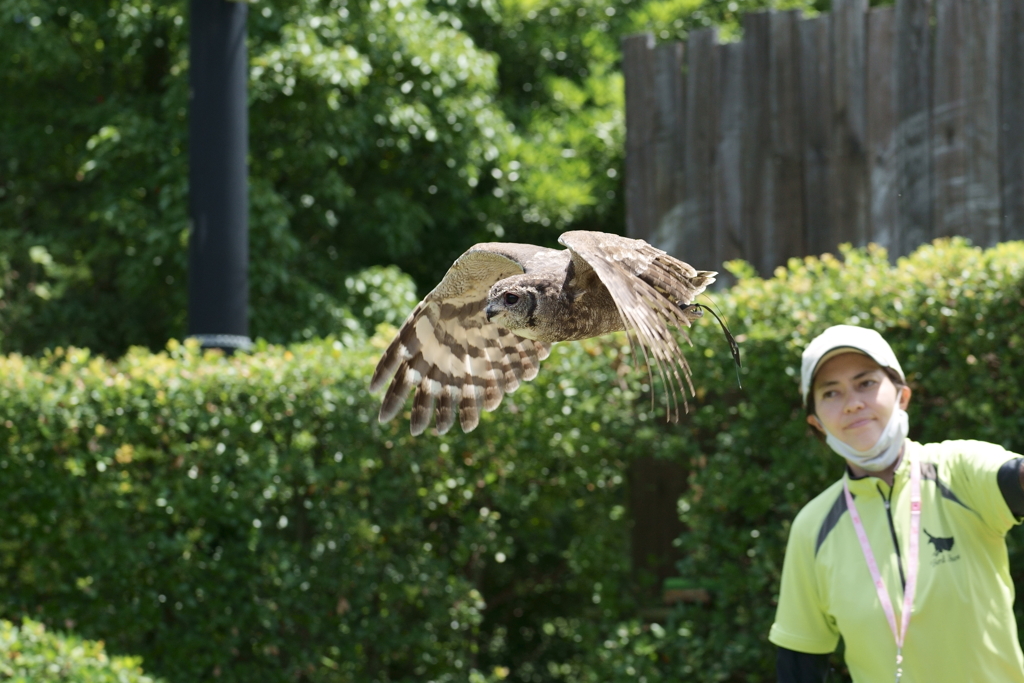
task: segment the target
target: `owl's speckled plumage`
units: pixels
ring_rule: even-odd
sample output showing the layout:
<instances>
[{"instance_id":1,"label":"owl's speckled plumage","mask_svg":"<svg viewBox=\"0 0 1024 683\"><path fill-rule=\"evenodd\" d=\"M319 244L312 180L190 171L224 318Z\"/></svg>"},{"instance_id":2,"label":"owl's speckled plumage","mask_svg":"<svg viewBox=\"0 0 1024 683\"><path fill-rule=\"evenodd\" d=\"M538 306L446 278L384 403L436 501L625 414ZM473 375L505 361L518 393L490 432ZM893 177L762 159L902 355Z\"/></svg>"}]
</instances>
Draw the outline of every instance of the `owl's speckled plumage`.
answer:
<instances>
[{"instance_id":1,"label":"owl's speckled plumage","mask_svg":"<svg viewBox=\"0 0 1024 683\"><path fill-rule=\"evenodd\" d=\"M475 245L456 260L439 284L416 306L380 360L371 380L371 391L377 391L393 376L380 410L380 422L391 420L402 408L409 391L415 389L410 426L413 435L424 432L434 413L438 433L445 433L454 423L457 406L462 430L469 432L478 425L480 409L491 411L522 382L534 379L553 342L580 340L624 329L634 335L645 355L674 393L677 387L685 393L683 378L689 383L689 368L670 328L674 327L682 333L702 311L688 305L714 280L715 272L700 271L641 240L597 232L575 231L564 233L558 241L567 247L566 251L521 244L489 243Z\"/></svg>"}]
</instances>

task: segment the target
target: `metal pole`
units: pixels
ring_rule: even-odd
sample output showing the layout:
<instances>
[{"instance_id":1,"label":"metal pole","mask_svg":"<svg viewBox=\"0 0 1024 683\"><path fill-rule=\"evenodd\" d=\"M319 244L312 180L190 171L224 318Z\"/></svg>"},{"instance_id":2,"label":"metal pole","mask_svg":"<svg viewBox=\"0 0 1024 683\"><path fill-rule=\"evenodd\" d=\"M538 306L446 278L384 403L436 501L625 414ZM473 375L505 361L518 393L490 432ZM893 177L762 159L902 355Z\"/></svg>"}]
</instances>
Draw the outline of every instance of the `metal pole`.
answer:
<instances>
[{"instance_id":1,"label":"metal pole","mask_svg":"<svg viewBox=\"0 0 1024 683\"><path fill-rule=\"evenodd\" d=\"M248 203L247 156L248 148L246 23L248 3L220 0L190 0L190 97L189 146L190 218L188 335L198 339L204 348L248 349L252 345L248 335Z\"/></svg>"}]
</instances>

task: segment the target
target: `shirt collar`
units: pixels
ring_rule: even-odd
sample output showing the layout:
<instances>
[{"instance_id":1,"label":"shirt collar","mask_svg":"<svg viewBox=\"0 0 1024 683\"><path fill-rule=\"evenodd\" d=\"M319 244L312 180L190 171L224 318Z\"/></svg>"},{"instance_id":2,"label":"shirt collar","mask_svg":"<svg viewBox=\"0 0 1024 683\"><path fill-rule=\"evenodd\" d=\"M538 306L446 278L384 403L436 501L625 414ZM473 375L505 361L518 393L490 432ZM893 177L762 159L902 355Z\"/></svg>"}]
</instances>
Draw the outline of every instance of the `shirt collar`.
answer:
<instances>
[{"instance_id":1,"label":"shirt collar","mask_svg":"<svg viewBox=\"0 0 1024 683\"><path fill-rule=\"evenodd\" d=\"M847 465L844 469L844 477L851 492L855 497L876 498L880 495L890 498L890 487L884 480L872 475L854 478ZM900 461L894 474L894 489L901 490L909 482L911 458L917 458L917 449L920 445L906 438Z\"/></svg>"}]
</instances>

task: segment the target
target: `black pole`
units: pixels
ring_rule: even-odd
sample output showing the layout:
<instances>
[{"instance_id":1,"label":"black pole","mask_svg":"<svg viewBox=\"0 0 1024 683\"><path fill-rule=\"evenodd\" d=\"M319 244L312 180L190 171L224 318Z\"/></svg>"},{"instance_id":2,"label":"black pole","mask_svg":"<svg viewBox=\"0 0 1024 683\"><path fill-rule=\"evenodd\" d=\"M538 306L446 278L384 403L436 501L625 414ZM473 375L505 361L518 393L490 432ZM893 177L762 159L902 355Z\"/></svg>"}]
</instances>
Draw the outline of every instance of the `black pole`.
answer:
<instances>
[{"instance_id":1,"label":"black pole","mask_svg":"<svg viewBox=\"0 0 1024 683\"><path fill-rule=\"evenodd\" d=\"M248 333L248 187L246 158L248 150L247 85L248 72L246 38L247 3L221 0L190 0L190 74L191 94L189 127L190 171L190 218L188 335L198 339L203 347L215 347L227 350L250 348Z\"/></svg>"}]
</instances>

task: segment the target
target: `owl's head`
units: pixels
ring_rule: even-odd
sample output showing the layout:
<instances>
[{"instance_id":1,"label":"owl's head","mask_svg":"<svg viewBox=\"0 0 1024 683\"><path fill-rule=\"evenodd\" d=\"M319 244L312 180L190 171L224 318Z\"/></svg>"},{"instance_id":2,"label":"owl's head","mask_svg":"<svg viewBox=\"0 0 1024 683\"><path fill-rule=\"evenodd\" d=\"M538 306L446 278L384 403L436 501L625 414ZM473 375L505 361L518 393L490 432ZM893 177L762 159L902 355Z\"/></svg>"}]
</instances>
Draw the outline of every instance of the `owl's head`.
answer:
<instances>
[{"instance_id":1,"label":"owl's head","mask_svg":"<svg viewBox=\"0 0 1024 683\"><path fill-rule=\"evenodd\" d=\"M536 326L535 316L538 302L538 288L521 276L498 281L490 290L485 312L488 321L499 325L523 337L531 338L529 331Z\"/></svg>"}]
</instances>

